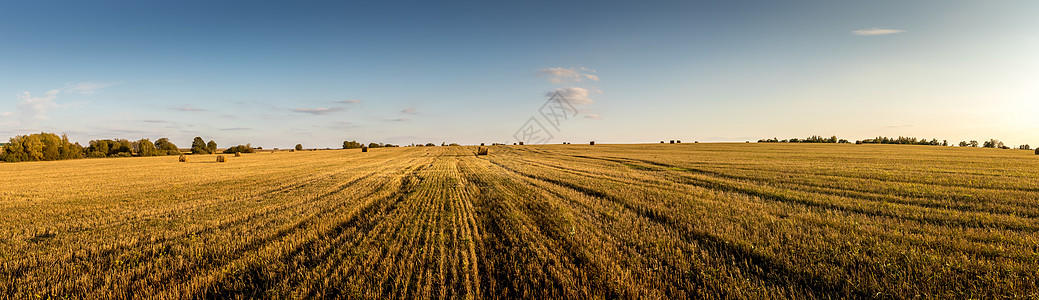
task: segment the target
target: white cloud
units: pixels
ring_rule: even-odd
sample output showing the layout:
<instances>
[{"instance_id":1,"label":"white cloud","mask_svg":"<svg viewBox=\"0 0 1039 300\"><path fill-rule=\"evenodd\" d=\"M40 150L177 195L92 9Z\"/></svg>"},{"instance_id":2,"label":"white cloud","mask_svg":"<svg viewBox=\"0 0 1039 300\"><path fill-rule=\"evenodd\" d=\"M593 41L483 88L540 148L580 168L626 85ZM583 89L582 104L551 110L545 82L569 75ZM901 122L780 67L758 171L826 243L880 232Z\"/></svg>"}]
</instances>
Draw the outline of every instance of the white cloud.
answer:
<instances>
[{"instance_id":1,"label":"white cloud","mask_svg":"<svg viewBox=\"0 0 1039 300\"><path fill-rule=\"evenodd\" d=\"M386 121L397 122L406 122L411 120L408 118L399 118L397 119L386 119Z\"/></svg>"},{"instance_id":2,"label":"white cloud","mask_svg":"<svg viewBox=\"0 0 1039 300\"><path fill-rule=\"evenodd\" d=\"M30 118L36 120L44 120L49 118L44 114L48 111L57 108L65 107L65 105L59 104L54 101L57 97L59 90L52 90L45 93L44 97L32 97L29 92L24 92L16 98L19 100L17 106L20 111L23 118Z\"/></svg>"},{"instance_id":3,"label":"white cloud","mask_svg":"<svg viewBox=\"0 0 1039 300\"><path fill-rule=\"evenodd\" d=\"M208 111L205 109L197 108L193 107L187 104L179 107L170 108L178 111L191 112L195 112Z\"/></svg>"},{"instance_id":4,"label":"white cloud","mask_svg":"<svg viewBox=\"0 0 1039 300\"><path fill-rule=\"evenodd\" d=\"M317 115L326 115L332 113L347 110L343 107L335 107L329 108L319 107L317 108L297 108L292 110L296 112Z\"/></svg>"},{"instance_id":5,"label":"white cloud","mask_svg":"<svg viewBox=\"0 0 1039 300\"><path fill-rule=\"evenodd\" d=\"M548 93L547 96L551 97L550 96L558 92L572 104L577 105L585 105L590 104L595 102L594 100L589 98L589 90L583 88L575 87L568 87L566 88L558 88ZM602 92L597 90L592 91L602 95Z\"/></svg>"},{"instance_id":6,"label":"white cloud","mask_svg":"<svg viewBox=\"0 0 1039 300\"><path fill-rule=\"evenodd\" d=\"M549 76L549 81L556 84L560 84L572 82L581 82L586 79L594 81L598 81L599 77L596 75L588 73L582 73L582 71L595 73L595 71L585 68L576 69L572 67L568 68L558 67L553 68L547 68L539 70L538 76L543 76L541 75Z\"/></svg>"},{"instance_id":7,"label":"white cloud","mask_svg":"<svg viewBox=\"0 0 1039 300\"><path fill-rule=\"evenodd\" d=\"M349 100L345 100L335 101L335 103L348 104L357 104L361 103L361 100L355 99L347 99Z\"/></svg>"},{"instance_id":8,"label":"white cloud","mask_svg":"<svg viewBox=\"0 0 1039 300\"><path fill-rule=\"evenodd\" d=\"M906 32L905 30L892 29L876 28L870 28L857 30L852 31L853 34L863 36L886 35L892 34L896 34Z\"/></svg>"},{"instance_id":9,"label":"white cloud","mask_svg":"<svg viewBox=\"0 0 1039 300\"><path fill-rule=\"evenodd\" d=\"M401 113L408 114L417 114L417 112L415 108L409 107L402 110Z\"/></svg>"},{"instance_id":10,"label":"white cloud","mask_svg":"<svg viewBox=\"0 0 1039 300\"><path fill-rule=\"evenodd\" d=\"M12 112L3 112L5 113L0 113L0 117L10 117L14 116L14 113Z\"/></svg>"},{"instance_id":11,"label":"white cloud","mask_svg":"<svg viewBox=\"0 0 1039 300\"><path fill-rule=\"evenodd\" d=\"M121 84L123 82L83 82L71 85L64 88L64 90L72 92L77 92L83 94L93 94L104 88L105 88Z\"/></svg>"},{"instance_id":12,"label":"white cloud","mask_svg":"<svg viewBox=\"0 0 1039 300\"><path fill-rule=\"evenodd\" d=\"M602 118L600 115L596 114L589 113L584 115L586 116L584 117L591 119L598 120L602 120Z\"/></svg>"}]
</instances>

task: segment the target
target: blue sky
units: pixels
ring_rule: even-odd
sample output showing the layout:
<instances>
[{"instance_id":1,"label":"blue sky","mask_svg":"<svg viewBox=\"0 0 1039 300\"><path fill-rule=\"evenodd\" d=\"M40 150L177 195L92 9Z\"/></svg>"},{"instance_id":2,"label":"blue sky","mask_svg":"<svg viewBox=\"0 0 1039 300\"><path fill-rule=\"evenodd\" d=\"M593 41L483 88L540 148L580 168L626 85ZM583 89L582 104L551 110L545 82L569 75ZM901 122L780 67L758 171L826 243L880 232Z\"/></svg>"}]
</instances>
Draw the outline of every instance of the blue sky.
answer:
<instances>
[{"instance_id":1,"label":"blue sky","mask_svg":"<svg viewBox=\"0 0 1039 300\"><path fill-rule=\"evenodd\" d=\"M424 142L514 142L514 133L539 111L551 91L563 91L578 112L560 123L549 142L655 142L661 140L738 141L828 134L856 140L883 134L959 140L999 138L1013 145L1039 142L1039 1L686 1L639 3L635 1L539 2L392 2L128 1L20 1L0 4L0 135L11 136L43 131L66 132L75 142L103 138L169 138L185 147L195 135L215 140L222 146L246 143L268 147L338 147L343 140L405 144Z\"/></svg>"}]
</instances>

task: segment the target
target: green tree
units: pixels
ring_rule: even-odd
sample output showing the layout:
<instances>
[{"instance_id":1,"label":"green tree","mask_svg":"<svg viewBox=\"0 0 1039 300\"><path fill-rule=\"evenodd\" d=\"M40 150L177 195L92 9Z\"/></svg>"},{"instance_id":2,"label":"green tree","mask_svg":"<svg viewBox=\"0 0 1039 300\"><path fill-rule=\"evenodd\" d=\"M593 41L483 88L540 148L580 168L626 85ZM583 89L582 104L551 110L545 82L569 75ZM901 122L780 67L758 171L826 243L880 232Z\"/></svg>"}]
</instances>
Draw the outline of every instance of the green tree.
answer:
<instances>
[{"instance_id":1,"label":"green tree","mask_svg":"<svg viewBox=\"0 0 1039 300\"><path fill-rule=\"evenodd\" d=\"M137 142L137 152L139 156L145 157L150 156L154 156L158 155L158 151L154 144L150 140L146 139L142 139Z\"/></svg>"},{"instance_id":2,"label":"green tree","mask_svg":"<svg viewBox=\"0 0 1039 300\"><path fill-rule=\"evenodd\" d=\"M354 149L361 148L364 146L360 143L355 141L344 141L343 144L343 149Z\"/></svg>"},{"instance_id":3,"label":"green tree","mask_svg":"<svg viewBox=\"0 0 1039 300\"><path fill-rule=\"evenodd\" d=\"M181 155L180 151L176 145L170 142L169 142L168 138L160 138L154 143L157 150L158 155Z\"/></svg>"},{"instance_id":4,"label":"green tree","mask_svg":"<svg viewBox=\"0 0 1039 300\"><path fill-rule=\"evenodd\" d=\"M193 140L191 149L191 153L194 154L210 154L209 150L208 152L208 147L205 141L200 137L195 137Z\"/></svg>"},{"instance_id":5,"label":"green tree","mask_svg":"<svg viewBox=\"0 0 1039 300\"><path fill-rule=\"evenodd\" d=\"M207 149L211 154L215 154L217 149L217 144L212 140L210 140L207 144Z\"/></svg>"}]
</instances>

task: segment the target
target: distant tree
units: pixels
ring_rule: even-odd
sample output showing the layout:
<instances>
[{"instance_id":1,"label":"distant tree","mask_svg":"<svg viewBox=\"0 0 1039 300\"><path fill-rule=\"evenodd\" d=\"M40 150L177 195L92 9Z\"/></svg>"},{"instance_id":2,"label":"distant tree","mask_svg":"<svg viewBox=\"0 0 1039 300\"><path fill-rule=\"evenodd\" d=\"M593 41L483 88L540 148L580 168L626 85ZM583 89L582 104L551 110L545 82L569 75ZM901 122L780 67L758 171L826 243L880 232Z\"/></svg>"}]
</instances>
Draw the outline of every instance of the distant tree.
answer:
<instances>
[{"instance_id":1,"label":"distant tree","mask_svg":"<svg viewBox=\"0 0 1039 300\"><path fill-rule=\"evenodd\" d=\"M193 140L191 149L191 153L194 154L210 154L209 150L208 152L208 147L205 141L200 137L195 137Z\"/></svg>"},{"instance_id":2,"label":"distant tree","mask_svg":"<svg viewBox=\"0 0 1039 300\"><path fill-rule=\"evenodd\" d=\"M303 146L301 144L297 144L296 146L295 144L295 150L299 151L303 150Z\"/></svg>"},{"instance_id":3,"label":"distant tree","mask_svg":"<svg viewBox=\"0 0 1039 300\"><path fill-rule=\"evenodd\" d=\"M356 141L344 141L343 144L343 149L353 149L362 148L363 146L362 144Z\"/></svg>"},{"instance_id":4,"label":"distant tree","mask_svg":"<svg viewBox=\"0 0 1039 300\"><path fill-rule=\"evenodd\" d=\"M207 143L207 145L206 147L210 154L215 154L217 149L217 144L212 140L211 140Z\"/></svg>"},{"instance_id":5,"label":"distant tree","mask_svg":"<svg viewBox=\"0 0 1039 300\"><path fill-rule=\"evenodd\" d=\"M146 139L142 139L137 142L137 149L138 156L146 157L149 156L154 156L159 155L158 151L154 144L150 140Z\"/></svg>"},{"instance_id":6,"label":"distant tree","mask_svg":"<svg viewBox=\"0 0 1039 300\"><path fill-rule=\"evenodd\" d=\"M456 143L452 143L447 146L460 146L460 145Z\"/></svg>"},{"instance_id":7,"label":"distant tree","mask_svg":"<svg viewBox=\"0 0 1039 300\"><path fill-rule=\"evenodd\" d=\"M373 142L368 145L368 148L379 148L383 147L383 144L379 143L378 143Z\"/></svg>"},{"instance_id":8,"label":"distant tree","mask_svg":"<svg viewBox=\"0 0 1039 300\"><path fill-rule=\"evenodd\" d=\"M1031 148L1029 144L1024 144L1026 145L1020 145L1018 148L1018 149L1023 150L1031 150Z\"/></svg>"},{"instance_id":9,"label":"distant tree","mask_svg":"<svg viewBox=\"0 0 1039 300\"><path fill-rule=\"evenodd\" d=\"M986 148L1003 148L1004 146L1003 142L1000 141L995 139L989 139L991 140L983 142L983 147Z\"/></svg>"},{"instance_id":10,"label":"distant tree","mask_svg":"<svg viewBox=\"0 0 1039 300\"><path fill-rule=\"evenodd\" d=\"M181 153L177 146L170 142L169 142L168 138L160 138L155 142L155 146L157 150L157 155L180 155Z\"/></svg>"},{"instance_id":11,"label":"distant tree","mask_svg":"<svg viewBox=\"0 0 1039 300\"><path fill-rule=\"evenodd\" d=\"M948 142L947 140L943 140L942 142L942 146L949 146Z\"/></svg>"},{"instance_id":12,"label":"distant tree","mask_svg":"<svg viewBox=\"0 0 1039 300\"><path fill-rule=\"evenodd\" d=\"M971 140L968 145L971 147L978 147L979 144L978 141L974 140Z\"/></svg>"},{"instance_id":13,"label":"distant tree","mask_svg":"<svg viewBox=\"0 0 1039 300\"><path fill-rule=\"evenodd\" d=\"M432 143L428 143L424 145L428 147L432 147L436 146L436 145Z\"/></svg>"}]
</instances>

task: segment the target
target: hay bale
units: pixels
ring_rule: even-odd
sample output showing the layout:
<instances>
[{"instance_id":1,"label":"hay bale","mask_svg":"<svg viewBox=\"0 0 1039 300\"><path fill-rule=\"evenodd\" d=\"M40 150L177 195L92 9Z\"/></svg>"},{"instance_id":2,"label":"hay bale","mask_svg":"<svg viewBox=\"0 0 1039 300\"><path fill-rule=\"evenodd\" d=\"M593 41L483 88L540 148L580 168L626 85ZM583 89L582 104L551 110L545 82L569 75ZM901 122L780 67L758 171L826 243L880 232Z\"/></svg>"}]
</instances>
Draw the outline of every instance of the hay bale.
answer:
<instances>
[{"instance_id":1,"label":"hay bale","mask_svg":"<svg viewBox=\"0 0 1039 300\"><path fill-rule=\"evenodd\" d=\"M524 145L524 142L519 142L519 145Z\"/></svg>"},{"instance_id":2,"label":"hay bale","mask_svg":"<svg viewBox=\"0 0 1039 300\"><path fill-rule=\"evenodd\" d=\"M216 158L216 162L220 162L221 163L226 162L226 159L224 155L218 155Z\"/></svg>"},{"instance_id":3,"label":"hay bale","mask_svg":"<svg viewBox=\"0 0 1039 300\"><path fill-rule=\"evenodd\" d=\"M675 140L670 140L670 144L674 144L675 142Z\"/></svg>"},{"instance_id":4,"label":"hay bale","mask_svg":"<svg viewBox=\"0 0 1039 300\"><path fill-rule=\"evenodd\" d=\"M489 148L485 147L479 147L477 150L477 155L488 155L489 151Z\"/></svg>"},{"instance_id":5,"label":"hay bale","mask_svg":"<svg viewBox=\"0 0 1039 300\"><path fill-rule=\"evenodd\" d=\"M188 162L188 157L185 155L180 155L179 158L179 162Z\"/></svg>"},{"instance_id":6,"label":"hay bale","mask_svg":"<svg viewBox=\"0 0 1039 300\"><path fill-rule=\"evenodd\" d=\"M1035 150L1035 154L1038 155L1039 155L1039 148L1038 146Z\"/></svg>"},{"instance_id":7,"label":"hay bale","mask_svg":"<svg viewBox=\"0 0 1039 300\"><path fill-rule=\"evenodd\" d=\"M241 157L241 153L239 152L235 152L234 155L236 157Z\"/></svg>"},{"instance_id":8,"label":"hay bale","mask_svg":"<svg viewBox=\"0 0 1039 300\"><path fill-rule=\"evenodd\" d=\"M680 144L682 142L680 140L676 140L676 144Z\"/></svg>"},{"instance_id":9,"label":"hay bale","mask_svg":"<svg viewBox=\"0 0 1039 300\"><path fill-rule=\"evenodd\" d=\"M481 143L480 146L485 146L485 144L483 143Z\"/></svg>"},{"instance_id":10,"label":"hay bale","mask_svg":"<svg viewBox=\"0 0 1039 300\"><path fill-rule=\"evenodd\" d=\"M368 152L368 147L362 147L361 150L361 152Z\"/></svg>"},{"instance_id":11,"label":"hay bale","mask_svg":"<svg viewBox=\"0 0 1039 300\"><path fill-rule=\"evenodd\" d=\"M596 142L592 141L588 144L593 145L595 145L595 143Z\"/></svg>"}]
</instances>

